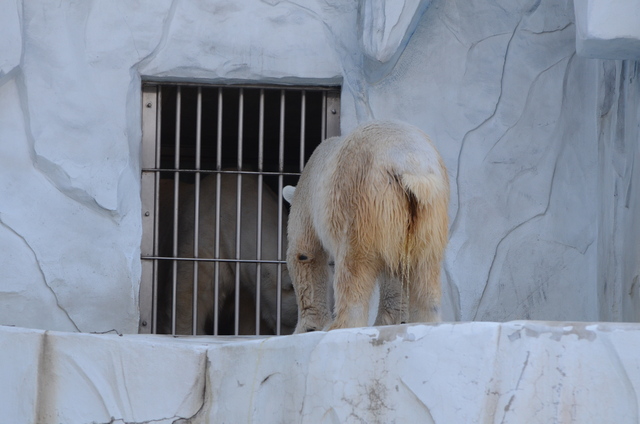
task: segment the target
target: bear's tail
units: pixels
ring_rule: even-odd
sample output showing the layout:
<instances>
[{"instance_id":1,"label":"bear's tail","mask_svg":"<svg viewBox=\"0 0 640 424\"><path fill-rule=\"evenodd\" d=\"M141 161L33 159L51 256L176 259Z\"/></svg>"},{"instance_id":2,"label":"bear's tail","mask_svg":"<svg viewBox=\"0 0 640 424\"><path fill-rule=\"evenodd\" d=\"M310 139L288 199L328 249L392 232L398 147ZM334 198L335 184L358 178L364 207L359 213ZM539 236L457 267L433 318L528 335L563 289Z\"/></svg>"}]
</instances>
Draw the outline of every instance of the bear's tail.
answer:
<instances>
[{"instance_id":1,"label":"bear's tail","mask_svg":"<svg viewBox=\"0 0 640 424\"><path fill-rule=\"evenodd\" d=\"M440 174L432 172L426 175L404 174L400 175L400 181L406 197L408 211L408 219L402 255L400 262L400 270L403 287L403 296L408 296L406 284L409 274L411 264L415 263L416 246L420 246L418 255L423 255L424 241L429 240L434 252L439 251L438 246L446 244L448 224L447 213L447 208L449 197L449 183L445 170ZM426 217L430 217L427 226L423 221Z\"/></svg>"},{"instance_id":2,"label":"bear's tail","mask_svg":"<svg viewBox=\"0 0 640 424\"><path fill-rule=\"evenodd\" d=\"M415 201L424 206L429 206L440 197L444 195L448 196L448 182L445 176L440 176L435 173L425 175L405 174L401 175L400 181L403 188L409 197L413 197Z\"/></svg>"}]
</instances>

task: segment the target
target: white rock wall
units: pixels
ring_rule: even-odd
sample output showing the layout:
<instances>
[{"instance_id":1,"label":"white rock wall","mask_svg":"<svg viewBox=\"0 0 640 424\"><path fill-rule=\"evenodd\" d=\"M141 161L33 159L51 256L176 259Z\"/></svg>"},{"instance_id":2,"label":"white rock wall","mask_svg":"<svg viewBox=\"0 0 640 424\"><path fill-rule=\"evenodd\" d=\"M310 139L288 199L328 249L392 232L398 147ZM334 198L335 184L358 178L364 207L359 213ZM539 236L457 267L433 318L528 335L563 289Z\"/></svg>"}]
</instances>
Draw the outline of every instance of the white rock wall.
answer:
<instances>
[{"instance_id":1,"label":"white rock wall","mask_svg":"<svg viewBox=\"0 0 640 424\"><path fill-rule=\"evenodd\" d=\"M638 239L640 232L638 184L640 180L639 168L634 164L639 160L640 132L640 86L637 80L640 74L640 2L636 0L622 0L614 2L602 2L590 0L575 0L576 28L576 46L578 55L591 58L610 59L630 59L615 61L611 60L598 62L597 112L599 202L598 235L598 268L597 279L599 319L605 321L640 321L640 255Z\"/></svg>"},{"instance_id":2,"label":"white rock wall","mask_svg":"<svg viewBox=\"0 0 640 424\"><path fill-rule=\"evenodd\" d=\"M433 325L410 325L322 332L247 341L206 337L174 339L170 337L138 335L94 335L51 332L0 327L0 386L11 387L0 396L0 422L45 424L124 423L304 423L317 424L354 423L637 423L640 418L640 356L640 327L636 324L603 324L524 322L494 323L479 322Z\"/></svg>"},{"instance_id":3,"label":"white rock wall","mask_svg":"<svg viewBox=\"0 0 640 424\"><path fill-rule=\"evenodd\" d=\"M432 3L394 69L371 84L368 96L376 116L391 116L407 120L423 127L433 136L446 160L452 181L451 240L446 260L448 317L465 320L546 319L598 320L596 296L597 218L598 206L592 195L597 192L597 170L598 152L595 120L588 118L596 116L596 62L575 56L575 29L571 2L465 2L450 1Z\"/></svg>"},{"instance_id":4,"label":"white rock wall","mask_svg":"<svg viewBox=\"0 0 640 424\"><path fill-rule=\"evenodd\" d=\"M451 240L445 263L444 319L469 320L552 319L563 320L638 319L637 250L637 185L638 63L591 60L576 55L576 30L572 1L525 0L504 2L488 0L381 1L255 0L251 2L215 1L99 1L69 2L0 0L0 217L0 323L59 330L136 332L138 323L139 249L141 233L139 175L141 78L223 81L252 80L271 82L343 82L341 123L345 132L369 118L398 118L420 126L432 136L446 161L452 183Z\"/></svg>"},{"instance_id":5,"label":"white rock wall","mask_svg":"<svg viewBox=\"0 0 640 424\"><path fill-rule=\"evenodd\" d=\"M9 325L73 331L138 331L138 295L140 272L140 108L141 76L220 79L305 79L339 80L339 69L324 38L322 25L298 8L279 9L267 3L142 1L30 2L3 0L0 22L0 247L3 253L0 257L0 322Z\"/></svg>"},{"instance_id":6,"label":"white rock wall","mask_svg":"<svg viewBox=\"0 0 640 424\"><path fill-rule=\"evenodd\" d=\"M598 281L599 319L603 321L640 321L640 244L637 239L640 232L640 193L638 189L640 182L640 87L638 80L640 73L640 62L624 61L604 61L598 68L598 138L599 160L598 166L599 194Z\"/></svg>"}]
</instances>

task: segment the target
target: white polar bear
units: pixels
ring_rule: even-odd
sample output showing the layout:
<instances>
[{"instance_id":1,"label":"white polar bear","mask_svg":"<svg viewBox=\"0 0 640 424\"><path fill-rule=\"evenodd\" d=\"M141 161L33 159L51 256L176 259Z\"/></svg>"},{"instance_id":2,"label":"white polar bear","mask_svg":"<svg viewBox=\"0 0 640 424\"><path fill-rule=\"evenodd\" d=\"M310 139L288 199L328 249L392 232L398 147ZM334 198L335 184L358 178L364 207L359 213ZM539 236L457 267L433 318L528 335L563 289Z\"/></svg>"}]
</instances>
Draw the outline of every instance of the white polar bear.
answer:
<instances>
[{"instance_id":1,"label":"white polar bear","mask_svg":"<svg viewBox=\"0 0 640 424\"><path fill-rule=\"evenodd\" d=\"M256 257L257 241L258 179L256 175L244 175L242 179L241 228L240 258L248 261ZM235 258L236 231L237 175L222 174L220 178L220 258ZM215 258L216 221L215 217L217 182L214 175L202 179L200 188L199 211L199 258ZM189 261L177 261L176 312L176 334L192 334L194 264ZM198 266L197 322L195 334L211 334L213 330L215 266L213 262L200 262ZM277 329L278 302L277 267L276 263L263 263L261 267L260 300L261 306L262 334L275 334ZM261 248L263 260L277 260L278 218L278 197L264 184L262 188L262 214ZM178 257L189 257L193 255L195 198L194 184L180 183ZM240 264L240 282L242 294L240 298L240 334L255 334L255 304L247 301L247 296L254 300L257 296L257 277L255 264L248 262ZM220 313L220 327L233 328L233 313L227 314L224 308L227 298L235 291L235 264L223 261L219 266L218 304ZM287 269L283 267L280 289L281 309L281 334L291 334L296 323L296 298ZM165 229L165 238L160 241L161 251L165 256L170 256L172 241L170 237L173 214L173 180L162 180L161 185L160 226ZM159 308L158 326L161 332L170 333L172 312L171 291L171 261L162 261L161 268L160 290L163 294Z\"/></svg>"},{"instance_id":2,"label":"white polar bear","mask_svg":"<svg viewBox=\"0 0 640 424\"><path fill-rule=\"evenodd\" d=\"M329 139L320 144L309 159L296 188L288 187L284 194L291 206L288 224L288 240L287 261L298 301L298 321L295 332L365 326L367 322L370 297L378 280L380 287L380 300L376 325L398 324L403 321L416 322L438 321L441 295L440 268L448 238L448 219L449 183L444 163L428 137L418 128L399 122L373 122L361 126L348 136ZM332 323L329 283L332 278L333 284L335 318ZM334 272L329 268L331 259L335 264Z\"/></svg>"}]
</instances>

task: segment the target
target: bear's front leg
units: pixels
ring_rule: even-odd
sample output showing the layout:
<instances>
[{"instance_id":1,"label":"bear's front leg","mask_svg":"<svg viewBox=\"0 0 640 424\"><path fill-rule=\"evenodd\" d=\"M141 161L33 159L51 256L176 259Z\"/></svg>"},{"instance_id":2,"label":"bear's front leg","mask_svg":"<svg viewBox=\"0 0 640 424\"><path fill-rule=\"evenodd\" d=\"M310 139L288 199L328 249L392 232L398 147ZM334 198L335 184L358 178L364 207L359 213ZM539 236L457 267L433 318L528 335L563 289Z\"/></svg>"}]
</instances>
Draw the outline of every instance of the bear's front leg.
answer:
<instances>
[{"instance_id":1,"label":"bear's front leg","mask_svg":"<svg viewBox=\"0 0 640 424\"><path fill-rule=\"evenodd\" d=\"M292 249L288 252L287 261L296 294L298 305L298 321L294 334L322 330L331 322L331 314L329 301L330 271L328 260L328 256L324 250L319 248L319 244L312 248Z\"/></svg>"}]
</instances>

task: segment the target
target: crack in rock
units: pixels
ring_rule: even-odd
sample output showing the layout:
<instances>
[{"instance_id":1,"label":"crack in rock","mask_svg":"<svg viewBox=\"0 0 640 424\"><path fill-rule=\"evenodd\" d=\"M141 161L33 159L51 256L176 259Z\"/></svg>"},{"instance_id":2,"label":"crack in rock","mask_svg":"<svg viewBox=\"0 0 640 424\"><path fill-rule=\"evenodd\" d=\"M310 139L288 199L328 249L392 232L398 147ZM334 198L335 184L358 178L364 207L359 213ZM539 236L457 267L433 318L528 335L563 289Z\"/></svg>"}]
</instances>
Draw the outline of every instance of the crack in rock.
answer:
<instances>
[{"instance_id":1,"label":"crack in rock","mask_svg":"<svg viewBox=\"0 0 640 424\"><path fill-rule=\"evenodd\" d=\"M203 416L208 413L211 407L211 396L207 396L211 386L209 378L210 374L209 370L211 366L211 361L207 351L203 354L206 355L204 362L204 369L202 373L204 376L204 382L201 397L201 404L198 410L190 417L180 417L171 424L194 424L203 422L204 418Z\"/></svg>"},{"instance_id":2,"label":"crack in rock","mask_svg":"<svg viewBox=\"0 0 640 424\"><path fill-rule=\"evenodd\" d=\"M16 236L23 241L26 247L30 250L34 257L37 269L41 276L45 286L50 292L53 296L57 307L62 311L69 321L78 332L82 331L81 330L71 317L69 313L63 307L60 303L59 299L55 290L51 287L47 281L47 279L37 255L35 251L26 239L20 234L2 220L2 214L0 214L0 225L7 229Z\"/></svg>"}]
</instances>

